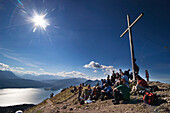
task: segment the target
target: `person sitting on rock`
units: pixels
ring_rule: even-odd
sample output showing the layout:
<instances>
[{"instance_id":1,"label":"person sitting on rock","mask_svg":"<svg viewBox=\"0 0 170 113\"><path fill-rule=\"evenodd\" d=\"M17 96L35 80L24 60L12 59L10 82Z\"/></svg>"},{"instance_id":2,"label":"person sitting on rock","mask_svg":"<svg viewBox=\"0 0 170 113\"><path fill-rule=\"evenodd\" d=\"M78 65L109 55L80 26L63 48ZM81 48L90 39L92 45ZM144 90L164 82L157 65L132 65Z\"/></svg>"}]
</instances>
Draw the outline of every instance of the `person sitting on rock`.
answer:
<instances>
[{"instance_id":1,"label":"person sitting on rock","mask_svg":"<svg viewBox=\"0 0 170 113\"><path fill-rule=\"evenodd\" d=\"M101 79L101 88L104 89L104 84L106 83L105 79Z\"/></svg>"},{"instance_id":2,"label":"person sitting on rock","mask_svg":"<svg viewBox=\"0 0 170 113\"><path fill-rule=\"evenodd\" d=\"M111 76L111 82L113 86L115 84L115 80L116 76Z\"/></svg>"},{"instance_id":3,"label":"person sitting on rock","mask_svg":"<svg viewBox=\"0 0 170 113\"><path fill-rule=\"evenodd\" d=\"M94 87L91 94L90 99L92 100L96 100L100 97L100 93L101 93L99 88L95 86Z\"/></svg>"},{"instance_id":4,"label":"person sitting on rock","mask_svg":"<svg viewBox=\"0 0 170 113\"><path fill-rule=\"evenodd\" d=\"M118 76L115 78L115 82L114 87L116 87L120 85L120 78Z\"/></svg>"},{"instance_id":5,"label":"person sitting on rock","mask_svg":"<svg viewBox=\"0 0 170 113\"><path fill-rule=\"evenodd\" d=\"M112 85L110 78L109 79L108 77L106 82L109 86L113 86Z\"/></svg>"},{"instance_id":6,"label":"person sitting on rock","mask_svg":"<svg viewBox=\"0 0 170 113\"><path fill-rule=\"evenodd\" d=\"M129 79L122 71L121 76L122 77L120 78L125 79L125 84L126 84L128 88L130 88L129 85Z\"/></svg>"},{"instance_id":7,"label":"person sitting on rock","mask_svg":"<svg viewBox=\"0 0 170 113\"><path fill-rule=\"evenodd\" d=\"M81 94L80 99L79 98L80 105L83 105L85 101L84 96L84 90Z\"/></svg>"},{"instance_id":8,"label":"person sitting on rock","mask_svg":"<svg viewBox=\"0 0 170 113\"><path fill-rule=\"evenodd\" d=\"M121 84L115 88L114 87L113 94L115 100L112 100L113 104L119 104L119 101L122 100L129 100L130 98L129 88L128 88L126 84L125 85L126 80L124 78L121 80Z\"/></svg>"},{"instance_id":9,"label":"person sitting on rock","mask_svg":"<svg viewBox=\"0 0 170 113\"><path fill-rule=\"evenodd\" d=\"M75 93L76 91L77 93L77 87L75 85L73 89Z\"/></svg>"},{"instance_id":10,"label":"person sitting on rock","mask_svg":"<svg viewBox=\"0 0 170 113\"><path fill-rule=\"evenodd\" d=\"M103 100L107 98L107 99L112 98L112 94L113 90L111 87L112 86L109 86L106 82L104 85L105 88L102 90L101 91L101 100ZM106 97L106 98L103 97L107 96Z\"/></svg>"},{"instance_id":11,"label":"person sitting on rock","mask_svg":"<svg viewBox=\"0 0 170 113\"><path fill-rule=\"evenodd\" d=\"M84 99L87 100L91 94L92 92L92 90L89 83L87 86L87 89L85 89L84 94Z\"/></svg>"},{"instance_id":12,"label":"person sitting on rock","mask_svg":"<svg viewBox=\"0 0 170 113\"><path fill-rule=\"evenodd\" d=\"M148 86L147 82L138 75L136 77L137 81L137 85L135 86L133 86L132 90L132 94L133 92L136 93L136 91L143 90L147 90L145 89L149 87Z\"/></svg>"}]
</instances>

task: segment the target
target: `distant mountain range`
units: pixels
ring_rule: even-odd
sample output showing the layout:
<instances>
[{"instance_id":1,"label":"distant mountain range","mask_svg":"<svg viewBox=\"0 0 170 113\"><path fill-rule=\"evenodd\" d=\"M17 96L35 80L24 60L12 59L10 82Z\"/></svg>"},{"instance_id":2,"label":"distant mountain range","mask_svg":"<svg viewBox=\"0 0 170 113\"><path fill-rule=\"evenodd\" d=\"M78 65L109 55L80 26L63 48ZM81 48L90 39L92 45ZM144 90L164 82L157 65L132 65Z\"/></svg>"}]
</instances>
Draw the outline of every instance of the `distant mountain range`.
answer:
<instances>
[{"instance_id":1,"label":"distant mountain range","mask_svg":"<svg viewBox=\"0 0 170 113\"><path fill-rule=\"evenodd\" d=\"M1 71L0 69L0 88L33 88L46 87L50 87L51 85L52 84L45 83L38 81L26 79L21 78L15 75L13 72L9 71Z\"/></svg>"},{"instance_id":2,"label":"distant mountain range","mask_svg":"<svg viewBox=\"0 0 170 113\"><path fill-rule=\"evenodd\" d=\"M95 81L89 80L82 78L72 78L62 79L60 79L65 77L63 77L48 75L41 75L37 76L31 75L25 75L21 77L20 76L16 76L13 72L9 71L1 71L0 69L0 88L40 88L45 87L53 90L57 90L59 89L68 87L72 85L73 86L81 84L79 83L90 84L92 86L96 85L99 81L100 84L100 81L96 80Z\"/></svg>"},{"instance_id":3,"label":"distant mountain range","mask_svg":"<svg viewBox=\"0 0 170 113\"><path fill-rule=\"evenodd\" d=\"M20 77L16 76L13 72L9 71L1 71L0 69L0 80L3 79L20 79Z\"/></svg>"},{"instance_id":4,"label":"distant mountain range","mask_svg":"<svg viewBox=\"0 0 170 113\"><path fill-rule=\"evenodd\" d=\"M79 85L80 83L91 84L91 86L96 85L98 81L93 81L82 78L74 78L60 79L63 78L65 77L60 77L59 79L59 76L56 77L51 75L42 75L38 76L30 75L16 76L13 72L9 71L1 71L0 69L0 88L40 88L45 87L49 88L53 90L57 90L63 88L69 87L70 86Z\"/></svg>"},{"instance_id":5,"label":"distant mountain range","mask_svg":"<svg viewBox=\"0 0 170 113\"><path fill-rule=\"evenodd\" d=\"M101 82L98 80L93 80L95 81L89 80L88 80L83 84L90 84L91 86L95 86L99 83L100 86Z\"/></svg>"},{"instance_id":6,"label":"distant mountain range","mask_svg":"<svg viewBox=\"0 0 170 113\"><path fill-rule=\"evenodd\" d=\"M77 86L81 83L83 83L87 81L87 79L81 78L69 78L71 79L66 79L52 80L47 80L42 82L44 82L50 84L48 83L52 84L52 85L51 89L54 90L58 90L59 89L68 87L72 85L73 86Z\"/></svg>"},{"instance_id":7,"label":"distant mountain range","mask_svg":"<svg viewBox=\"0 0 170 113\"><path fill-rule=\"evenodd\" d=\"M59 79L66 79L66 77L57 76L49 75L39 75L37 76L29 74L25 74L25 75L20 76L21 78L35 80L39 81L46 80Z\"/></svg>"}]
</instances>

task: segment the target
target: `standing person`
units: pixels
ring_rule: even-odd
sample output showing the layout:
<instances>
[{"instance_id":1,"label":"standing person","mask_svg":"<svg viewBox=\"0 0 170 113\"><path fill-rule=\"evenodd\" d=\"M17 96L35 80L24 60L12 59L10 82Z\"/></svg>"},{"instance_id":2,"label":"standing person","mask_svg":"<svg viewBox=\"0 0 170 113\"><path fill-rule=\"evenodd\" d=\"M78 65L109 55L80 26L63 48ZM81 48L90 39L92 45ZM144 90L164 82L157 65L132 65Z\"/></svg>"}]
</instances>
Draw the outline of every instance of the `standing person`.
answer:
<instances>
[{"instance_id":1,"label":"standing person","mask_svg":"<svg viewBox=\"0 0 170 113\"><path fill-rule=\"evenodd\" d=\"M119 74L120 76L122 72L123 73L122 69L119 69Z\"/></svg>"},{"instance_id":2,"label":"standing person","mask_svg":"<svg viewBox=\"0 0 170 113\"><path fill-rule=\"evenodd\" d=\"M130 80L133 80L133 73L131 72L129 76L130 76Z\"/></svg>"},{"instance_id":3,"label":"standing person","mask_svg":"<svg viewBox=\"0 0 170 113\"><path fill-rule=\"evenodd\" d=\"M129 69L125 71L124 70L124 75L126 75L129 79L130 77L130 73L129 75L130 69Z\"/></svg>"},{"instance_id":4,"label":"standing person","mask_svg":"<svg viewBox=\"0 0 170 113\"><path fill-rule=\"evenodd\" d=\"M108 74L107 79L110 79L110 75L109 76Z\"/></svg>"},{"instance_id":5,"label":"standing person","mask_svg":"<svg viewBox=\"0 0 170 113\"><path fill-rule=\"evenodd\" d=\"M116 77L116 73L115 75L114 69L112 75L115 79Z\"/></svg>"},{"instance_id":6,"label":"standing person","mask_svg":"<svg viewBox=\"0 0 170 113\"><path fill-rule=\"evenodd\" d=\"M82 94L82 90L83 88L81 83L80 86L78 88L79 92L78 96L78 100L80 100L81 92Z\"/></svg>"},{"instance_id":7,"label":"standing person","mask_svg":"<svg viewBox=\"0 0 170 113\"><path fill-rule=\"evenodd\" d=\"M114 79L114 76L111 76L111 82L113 86L115 84L115 80L116 76Z\"/></svg>"},{"instance_id":8,"label":"standing person","mask_svg":"<svg viewBox=\"0 0 170 113\"><path fill-rule=\"evenodd\" d=\"M139 71L139 69L140 69L136 63L136 59L134 59L134 68L135 76L138 75Z\"/></svg>"},{"instance_id":9,"label":"standing person","mask_svg":"<svg viewBox=\"0 0 170 113\"><path fill-rule=\"evenodd\" d=\"M148 70L145 70L147 81L149 81L149 75Z\"/></svg>"},{"instance_id":10,"label":"standing person","mask_svg":"<svg viewBox=\"0 0 170 113\"><path fill-rule=\"evenodd\" d=\"M111 80L112 84L115 84L115 81L116 75L114 71L114 69L111 77Z\"/></svg>"},{"instance_id":11,"label":"standing person","mask_svg":"<svg viewBox=\"0 0 170 113\"><path fill-rule=\"evenodd\" d=\"M51 93L50 96L51 99L54 95L54 93Z\"/></svg>"},{"instance_id":12,"label":"standing person","mask_svg":"<svg viewBox=\"0 0 170 113\"><path fill-rule=\"evenodd\" d=\"M112 85L110 78L107 78L106 84L107 82L109 86L113 86Z\"/></svg>"}]
</instances>

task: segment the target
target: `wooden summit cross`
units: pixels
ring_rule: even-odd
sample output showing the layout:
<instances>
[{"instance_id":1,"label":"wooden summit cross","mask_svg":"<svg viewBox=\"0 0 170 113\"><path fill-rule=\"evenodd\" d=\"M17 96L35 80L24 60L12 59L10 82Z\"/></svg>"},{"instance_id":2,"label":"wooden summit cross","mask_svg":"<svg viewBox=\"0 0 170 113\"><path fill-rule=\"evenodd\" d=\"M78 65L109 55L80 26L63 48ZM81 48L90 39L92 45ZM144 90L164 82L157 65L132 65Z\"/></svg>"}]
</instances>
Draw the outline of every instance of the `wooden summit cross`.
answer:
<instances>
[{"instance_id":1,"label":"wooden summit cross","mask_svg":"<svg viewBox=\"0 0 170 113\"><path fill-rule=\"evenodd\" d=\"M134 58L135 60L134 54L133 41L132 39L131 28L143 15L143 13L141 13L131 25L130 23L130 19L128 14L127 13L127 18L128 28L122 33L120 37L123 37L126 32L128 31L129 33L129 40L130 44L131 56L132 66L133 80L135 80L135 76L134 65L135 65Z\"/></svg>"}]
</instances>

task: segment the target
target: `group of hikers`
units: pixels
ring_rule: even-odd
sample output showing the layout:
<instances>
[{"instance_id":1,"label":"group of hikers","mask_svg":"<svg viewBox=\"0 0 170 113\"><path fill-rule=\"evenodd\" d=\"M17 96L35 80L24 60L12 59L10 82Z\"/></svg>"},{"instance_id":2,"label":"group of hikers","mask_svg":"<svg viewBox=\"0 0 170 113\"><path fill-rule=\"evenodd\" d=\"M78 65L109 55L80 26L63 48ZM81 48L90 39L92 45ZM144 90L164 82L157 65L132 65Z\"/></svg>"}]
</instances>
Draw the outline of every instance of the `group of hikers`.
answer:
<instances>
[{"instance_id":1,"label":"group of hikers","mask_svg":"<svg viewBox=\"0 0 170 113\"><path fill-rule=\"evenodd\" d=\"M132 79L133 79L130 75L129 73L130 69L126 71L123 72L120 68L118 73L117 71L115 74L114 70L111 76L109 75L108 74L107 79L101 79L101 85L97 85L92 88L91 87L89 83L85 89L84 90L82 84L79 85L78 89L75 90L78 91L78 99L80 102L80 104L84 104L84 102L88 101L93 102L91 101L101 99L102 101L106 99L112 99L113 104L119 104L120 99L121 100L125 100L125 101L130 99L130 93L132 94L136 94L137 91L141 90L145 90L149 87L148 86L147 82L138 75L138 72L135 73L135 79L137 80L137 84L135 86L131 87L129 85L129 80ZM147 76L147 81L149 81L149 75L147 70L145 71Z\"/></svg>"}]
</instances>

